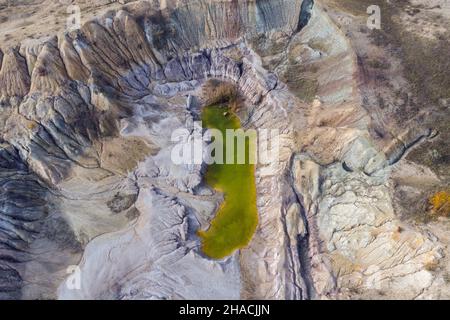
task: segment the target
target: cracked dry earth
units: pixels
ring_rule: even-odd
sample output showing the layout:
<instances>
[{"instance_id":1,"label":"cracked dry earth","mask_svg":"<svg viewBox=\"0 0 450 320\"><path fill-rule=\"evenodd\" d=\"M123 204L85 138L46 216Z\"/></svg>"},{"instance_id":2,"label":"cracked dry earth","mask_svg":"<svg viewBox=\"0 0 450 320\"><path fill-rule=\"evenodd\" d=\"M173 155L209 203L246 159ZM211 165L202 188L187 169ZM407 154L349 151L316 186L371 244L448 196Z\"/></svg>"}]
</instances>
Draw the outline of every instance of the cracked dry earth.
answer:
<instances>
[{"instance_id":1,"label":"cracked dry earth","mask_svg":"<svg viewBox=\"0 0 450 320\"><path fill-rule=\"evenodd\" d=\"M341 7L339 1L284 0L228 1L134 1L122 6L114 1L98 3L99 11L77 30L65 34L49 26L48 35L30 40L12 21L1 20L11 36L1 44L0 104L0 299L441 299L450 298L448 253L449 234L447 217L425 223L408 214L417 213L416 203L426 201L428 191L448 184L448 159L441 164L439 172L415 159L414 152L440 138L437 126L448 124L449 109L444 106L407 112L388 99L390 107L382 109L376 103L377 90L395 90L385 82L378 82L381 73L407 89L399 57L392 57L391 68L375 71L360 62L374 54L389 57L389 48L373 46L365 29L365 18ZM250 245L221 260L208 259L201 251L197 230L207 228L224 196L204 184L204 165L178 166L170 160L173 130L180 128L192 129L207 101L206 82L215 78L235 85L244 100L238 114L246 128L280 129L280 166L258 165L255 172L259 223ZM52 1L35 1L31 4L18 4L15 10L33 10L28 16L32 23ZM66 285L68 266L78 266L81 273L81 288L75 291ZM439 9L425 1L421 14L424 20ZM431 116L441 111L434 123L422 120ZM12 11L15 6L1 8L0 15ZM401 20L407 29L412 27L407 19ZM396 122L397 114L408 118ZM353 24L341 23L352 17ZM450 15L442 15L444 25ZM418 215L428 215L426 207Z\"/></svg>"}]
</instances>

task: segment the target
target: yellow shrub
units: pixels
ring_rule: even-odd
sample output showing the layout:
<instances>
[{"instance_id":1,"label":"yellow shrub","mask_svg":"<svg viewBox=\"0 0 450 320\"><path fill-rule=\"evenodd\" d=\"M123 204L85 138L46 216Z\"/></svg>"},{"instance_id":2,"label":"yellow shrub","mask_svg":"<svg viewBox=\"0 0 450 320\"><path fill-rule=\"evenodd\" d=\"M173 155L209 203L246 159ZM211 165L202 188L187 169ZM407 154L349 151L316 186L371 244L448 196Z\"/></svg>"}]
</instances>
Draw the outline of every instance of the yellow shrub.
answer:
<instances>
[{"instance_id":1,"label":"yellow shrub","mask_svg":"<svg viewBox=\"0 0 450 320\"><path fill-rule=\"evenodd\" d=\"M33 130L37 127L37 124L34 122L28 122L27 127L28 129Z\"/></svg>"},{"instance_id":2,"label":"yellow shrub","mask_svg":"<svg viewBox=\"0 0 450 320\"><path fill-rule=\"evenodd\" d=\"M438 192L432 196L429 200L430 204L432 208L432 213L435 214L442 216L446 216L446 217L450 216L450 192L448 191L440 191L442 192Z\"/></svg>"}]
</instances>

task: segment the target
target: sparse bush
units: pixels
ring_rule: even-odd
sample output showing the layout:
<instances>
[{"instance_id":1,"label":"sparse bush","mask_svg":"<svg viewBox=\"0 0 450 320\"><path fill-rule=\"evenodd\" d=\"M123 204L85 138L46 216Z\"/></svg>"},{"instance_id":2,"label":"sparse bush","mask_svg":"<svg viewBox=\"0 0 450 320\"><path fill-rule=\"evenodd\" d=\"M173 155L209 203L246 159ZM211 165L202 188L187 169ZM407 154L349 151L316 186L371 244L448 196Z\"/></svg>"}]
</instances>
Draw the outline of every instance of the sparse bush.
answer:
<instances>
[{"instance_id":1,"label":"sparse bush","mask_svg":"<svg viewBox=\"0 0 450 320\"><path fill-rule=\"evenodd\" d=\"M445 284L449 284L450 282L450 275L449 273L445 273L443 277L445 282L447 283Z\"/></svg>"},{"instance_id":2,"label":"sparse bush","mask_svg":"<svg viewBox=\"0 0 450 320\"><path fill-rule=\"evenodd\" d=\"M327 44L325 39L321 39L315 38L317 39L312 39L308 42L308 46L312 49L316 51L319 51L327 53L329 51L329 47Z\"/></svg>"},{"instance_id":3,"label":"sparse bush","mask_svg":"<svg viewBox=\"0 0 450 320\"><path fill-rule=\"evenodd\" d=\"M437 104L440 99L450 97L450 74L442 71L450 69L450 61L443 52L449 52L450 48L449 33L448 31L443 34L439 34L436 39L429 39L419 36L412 32L406 31L397 18L405 11L411 13L416 14L421 10L417 6L413 7L408 0L384 1L386 0L334 0L333 2L342 9L357 15L365 15L368 5L378 5L383 13L382 18L382 30L370 30L370 38L375 45L388 48L389 51L395 53L401 59L404 70L405 76L410 84L414 94L418 97L423 104Z\"/></svg>"},{"instance_id":4,"label":"sparse bush","mask_svg":"<svg viewBox=\"0 0 450 320\"><path fill-rule=\"evenodd\" d=\"M217 80L211 80L206 83L204 90L204 92L206 99L206 105L213 105L228 104L229 109L234 112L238 110L240 100L239 95L237 89L235 85Z\"/></svg>"},{"instance_id":5,"label":"sparse bush","mask_svg":"<svg viewBox=\"0 0 450 320\"><path fill-rule=\"evenodd\" d=\"M28 122L27 127L28 129L33 130L38 126L36 122Z\"/></svg>"},{"instance_id":6,"label":"sparse bush","mask_svg":"<svg viewBox=\"0 0 450 320\"><path fill-rule=\"evenodd\" d=\"M43 66L39 66L41 67L38 67L36 71L39 76L44 76L48 75L48 70Z\"/></svg>"},{"instance_id":7,"label":"sparse bush","mask_svg":"<svg viewBox=\"0 0 450 320\"><path fill-rule=\"evenodd\" d=\"M290 89L295 91L294 92L298 94L296 95L304 101L309 103L312 102L317 94L319 87L319 82L315 79L311 79L304 77L306 78L300 78L294 82L293 83L289 82L287 83Z\"/></svg>"},{"instance_id":8,"label":"sparse bush","mask_svg":"<svg viewBox=\"0 0 450 320\"><path fill-rule=\"evenodd\" d=\"M432 272L437 270L439 267L438 261L434 260L433 261L427 262L424 267L425 267L425 270Z\"/></svg>"},{"instance_id":9,"label":"sparse bush","mask_svg":"<svg viewBox=\"0 0 450 320\"><path fill-rule=\"evenodd\" d=\"M372 59L374 60L368 60L367 62L368 66L374 69L377 69L386 70L390 68L390 66L389 62L380 60Z\"/></svg>"}]
</instances>

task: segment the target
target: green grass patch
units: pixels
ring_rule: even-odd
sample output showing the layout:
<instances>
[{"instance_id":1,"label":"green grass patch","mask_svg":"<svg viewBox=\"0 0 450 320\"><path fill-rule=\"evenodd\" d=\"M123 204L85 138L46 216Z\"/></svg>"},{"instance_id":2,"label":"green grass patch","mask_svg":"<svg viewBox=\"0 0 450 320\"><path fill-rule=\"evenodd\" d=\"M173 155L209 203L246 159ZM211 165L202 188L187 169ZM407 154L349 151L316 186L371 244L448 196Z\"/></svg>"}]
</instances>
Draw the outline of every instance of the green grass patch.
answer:
<instances>
[{"instance_id":1,"label":"green grass patch","mask_svg":"<svg viewBox=\"0 0 450 320\"><path fill-rule=\"evenodd\" d=\"M258 222L258 216L256 202L255 164L249 164L247 160L245 164L213 164L208 166L206 176L206 182L216 190L224 193L224 200L207 230L202 230L197 233L202 240L202 244L201 248L204 254L214 259L221 259L232 254L235 250L246 247L251 240L256 230ZM226 140L225 135L226 129L238 129L242 127L239 119L228 107L214 106L210 106L203 109L202 116L203 127L211 129L217 129L223 132L224 140L224 157L226 160ZM246 152L246 158L249 159L250 141L247 139L245 148ZM237 147L237 143L235 140L234 155L236 159Z\"/></svg>"}]
</instances>

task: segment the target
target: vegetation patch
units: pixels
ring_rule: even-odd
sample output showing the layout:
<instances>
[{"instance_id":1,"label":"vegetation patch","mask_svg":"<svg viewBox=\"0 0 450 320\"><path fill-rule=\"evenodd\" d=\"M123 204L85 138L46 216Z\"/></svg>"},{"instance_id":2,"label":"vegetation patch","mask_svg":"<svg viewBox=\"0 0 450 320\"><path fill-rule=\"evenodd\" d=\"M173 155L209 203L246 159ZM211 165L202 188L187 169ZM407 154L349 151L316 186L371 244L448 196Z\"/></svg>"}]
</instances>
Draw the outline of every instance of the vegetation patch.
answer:
<instances>
[{"instance_id":1,"label":"vegetation patch","mask_svg":"<svg viewBox=\"0 0 450 320\"><path fill-rule=\"evenodd\" d=\"M450 52L450 32L444 35L440 35L435 39L427 39L406 30L401 24L400 17L403 12L410 14L413 12L417 13L418 8L411 5L409 1L405 0L390 1L382 0L335 0L333 3L341 9L358 16L367 15L366 9L372 5L378 5L381 10L381 30L371 30L370 37L375 45L387 47L389 52L396 55L402 62L405 76L411 85L414 95L418 97L422 103L437 104L441 98L450 98L450 73L442 71L450 69L450 61L444 52Z\"/></svg>"},{"instance_id":2,"label":"vegetation patch","mask_svg":"<svg viewBox=\"0 0 450 320\"><path fill-rule=\"evenodd\" d=\"M436 216L440 216L449 217L450 215L450 191L440 191L431 196L429 200L431 207L431 213Z\"/></svg>"},{"instance_id":3,"label":"vegetation patch","mask_svg":"<svg viewBox=\"0 0 450 320\"><path fill-rule=\"evenodd\" d=\"M409 1L405 0L390 1L382 0L334 0L335 6L352 14L358 16L367 16L366 10L371 5L376 5L380 7L381 11L381 29L371 31L370 36L375 45L389 47L389 51L399 57L403 64L405 76L410 83L414 92L412 92L424 102L433 103L438 103L440 98L450 98L450 74L442 70L449 70L450 64L447 53L450 49L449 34L441 35L435 40L425 38L408 31L401 25L400 16L404 11L408 14L420 12L419 8L412 6Z\"/></svg>"},{"instance_id":4,"label":"vegetation patch","mask_svg":"<svg viewBox=\"0 0 450 320\"><path fill-rule=\"evenodd\" d=\"M297 97L305 102L309 103L313 101L317 94L319 87L319 81L313 78L301 77L300 78L291 80L289 79L284 79L289 88Z\"/></svg>"},{"instance_id":5,"label":"vegetation patch","mask_svg":"<svg viewBox=\"0 0 450 320\"><path fill-rule=\"evenodd\" d=\"M239 95L236 86L232 84L227 82L223 82L215 79L210 79L205 85L204 90L206 98L206 105L212 106L217 105L227 104L229 109L233 112L238 111L238 107L241 103Z\"/></svg>"},{"instance_id":6,"label":"vegetation patch","mask_svg":"<svg viewBox=\"0 0 450 320\"><path fill-rule=\"evenodd\" d=\"M441 177L445 179L450 179L449 171L450 163L450 118L448 110L450 106L450 71L450 60L446 53L450 52L450 30L442 34L437 34L435 38L427 38L406 29L400 17L406 14L410 16L418 14L424 8L412 5L408 0L387 1L383 0L333 0L333 6L359 17L367 17L367 8L371 5L378 5L381 10L381 29L369 31L365 26L361 28L367 31L373 44L384 48L388 55L393 55L401 61L405 78L409 84L406 96L410 112L416 113L420 110L433 109L429 116L423 118L423 125L437 130L439 134L436 138L414 149L408 154L407 159L428 166ZM390 67L382 61L369 61L368 66L380 72ZM402 111L398 116L400 121L409 119L415 116ZM384 100L380 98L380 107L384 105Z\"/></svg>"},{"instance_id":7,"label":"vegetation patch","mask_svg":"<svg viewBox=\"0 0 450 320\"><path fill-rule=\"evenodd\" d=\"M326 43L324 39L319 39L315 38L317 39L312 39L308 42L308 46L312 49L316 51L319 51L327 53L329 50L330 52L330 46Z\"/></svg>"},{"instance_id":8,"label":"vegetation patch","mask_svg":"<svg viewBox=\"0 0 450 320\"><path fill-rule=\"evenodd\" d=\"M373 60L369 60L366 62L370 68L376 69L387 70L391 67L390 66L389 62L376 59L371 59Z\"/></svg>"}]
</instances>

